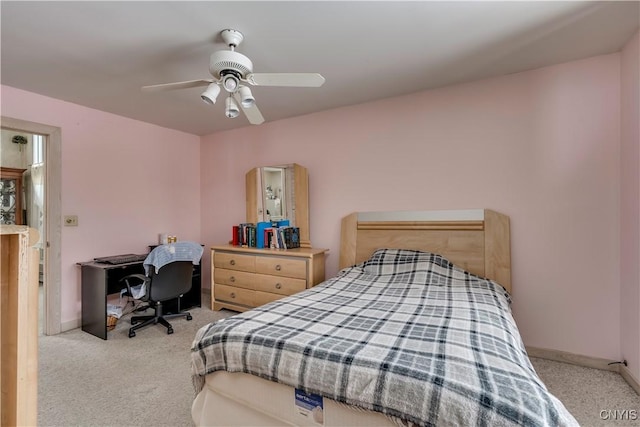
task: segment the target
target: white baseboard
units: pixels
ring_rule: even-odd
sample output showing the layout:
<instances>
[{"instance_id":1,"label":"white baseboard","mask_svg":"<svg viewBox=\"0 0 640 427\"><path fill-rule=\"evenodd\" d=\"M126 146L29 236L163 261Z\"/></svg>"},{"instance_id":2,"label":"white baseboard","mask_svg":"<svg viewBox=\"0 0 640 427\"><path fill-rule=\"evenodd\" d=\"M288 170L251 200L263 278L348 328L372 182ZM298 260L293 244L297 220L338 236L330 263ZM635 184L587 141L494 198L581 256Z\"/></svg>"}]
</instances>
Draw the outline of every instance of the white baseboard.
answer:
<instances>
[{"instance_id":1,"label":"white baseboard","mask_svg":"<svg viewBox=\"0 0 640 427\"><path fill-rule=\"evenodd\" d=\"M619 372L618 365L610 365L608 364L617 361L607 359L581 355L562 351L526 346L527 353L532 357L536 357L546 359L597 369Z\"/></svg>"},{"instance_id":2,"label":"white baseboard","mask_svg":"<svg viewBox=\"0 0 640 427\"><path fill-rule=\"evenodd\" d=\"M630 386L640 395L640 381L636 378L633 375L627 366L621 365L616 365L619 366L619 371L621 375Z\"/></svg>"},{"instance_id":3,"label":"white baseboard","mask_svg":"<svg viewBox=\"0 0 640 427\"><path fill-rule=\"evenodd\" d=\"M630 370L625 366L621 364L616 364L610 365L608 364L617 361L565 352L557 350L553 350L526 346L526 349L529 356L577 365L590 368L612 371L620 373L624 380L640 395L640 382L632 375Z\"/></svg>"},{"instance_id":4,"label":"white baseboard","mask_svg":"<svg viewBox=\"0 0 640 427\"><path fill-rule=\"evenodd\" d=\"M81 327L81 319L75 319L70 321L62 322L61 325L61 332L65 332L74 329Z\"/></svg>"}]
</instances>

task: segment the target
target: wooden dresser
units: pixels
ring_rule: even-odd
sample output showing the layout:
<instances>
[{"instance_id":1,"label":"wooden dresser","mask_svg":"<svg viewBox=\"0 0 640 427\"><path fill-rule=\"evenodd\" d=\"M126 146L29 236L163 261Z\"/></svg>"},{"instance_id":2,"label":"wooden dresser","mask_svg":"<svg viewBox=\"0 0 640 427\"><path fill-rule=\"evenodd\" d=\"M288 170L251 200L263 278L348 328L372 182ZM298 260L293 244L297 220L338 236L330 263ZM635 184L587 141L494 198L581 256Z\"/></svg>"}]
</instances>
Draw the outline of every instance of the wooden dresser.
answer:
<instances>
[{"instance_id":1,"label":"wooden dresser","mask_svg":"<svg viewBox=\"0 0 640 427\"><path fill-rule=\"evenodd\" d=\"M37 380L38 374L38 280L39 250L33 247L39 239L39 234L36 229L18 225L0 225L1 244L0 298L0 426L37 426L38 416L37 406L38 392Z\"/></svg>"},{"instance_id":2,"label":"wooden dresser","mask_svg":"<svg viewBox=\"0 0 640 427\"><path fill-rule=\"evenodd\" d=\"M284 250L251 248L228 245L211 247L212 283L212 310L226 308L237 311L244 311L301 291L314 286L325 280L325 254L328 249L300 248Z\"/></svg>"}]
</instances>

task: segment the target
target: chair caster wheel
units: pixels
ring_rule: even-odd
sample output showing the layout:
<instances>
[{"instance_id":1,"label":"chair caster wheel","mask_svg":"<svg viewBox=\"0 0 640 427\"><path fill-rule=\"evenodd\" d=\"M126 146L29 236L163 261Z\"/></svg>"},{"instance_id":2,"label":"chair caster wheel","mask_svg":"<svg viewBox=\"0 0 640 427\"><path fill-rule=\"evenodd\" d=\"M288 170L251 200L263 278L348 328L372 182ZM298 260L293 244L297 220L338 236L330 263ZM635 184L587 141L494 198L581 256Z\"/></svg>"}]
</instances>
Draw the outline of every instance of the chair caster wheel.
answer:
<instances>
[{"instance_id":1,"label":"chair caster wheel","mask_svg":"<svg viewBox=\"0 0 640 427\"><path fill-rule=\"evenodd\" d=\"M128 336L130 338L132 338L136 336L136 333L133 331L129 331Z\"/></svg>"},{"instance_id":2,"label":"chair caster wheel","mask_svg":"<svg viewBox=\"0 0 640 427\"><path fill-rule=\"evenodd\" d=\"M186 318L187 321L190 321L194 318L190 315L187 315Z\"/></svg>"},{"instance_id":3,"label":"chair caster wheel","mask_svg":"<svg viewBox=\"0 0 640 427\"><path fill-rule=\"evenodd\" d=\"M173 334L174 331L173 328L168 328L167 330L167 334Z\"/></svg>"}]
</instances>

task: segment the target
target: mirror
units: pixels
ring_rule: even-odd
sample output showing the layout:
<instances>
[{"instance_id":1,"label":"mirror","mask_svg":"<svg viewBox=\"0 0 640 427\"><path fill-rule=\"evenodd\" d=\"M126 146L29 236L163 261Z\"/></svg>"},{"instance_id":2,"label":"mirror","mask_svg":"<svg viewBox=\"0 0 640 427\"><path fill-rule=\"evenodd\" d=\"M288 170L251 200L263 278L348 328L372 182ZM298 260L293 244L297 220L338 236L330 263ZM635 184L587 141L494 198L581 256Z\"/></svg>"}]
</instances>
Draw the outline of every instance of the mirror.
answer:
<instances>
[{"instance_id":1,"label":"mirror","mask_svg":"<svg viewBox=\"0 0 640 427\"><path fill-rule=\"evenodd\" d=\"M253 223L269 221L289 220L290 225L300 228L300 247L311 247L309 232L308 189L308 174L306 168L296 164L269 166L254 168L246 174L246 221Z\"/></svg>"},{"instance_id":2,"label":"mirror","mask_svg":"<svg viewBox=\"0 0 640 427\"><path fill-rule=\"evenodd\" d=\"M277 221L285 219L293 220L288 212L292 211L286 204L288 197L286 197L286 181L285 177L286 167L262 167L262 185L258 186L263 189L263 193L262 197L264 201L263 209L265 221Z\"/></svg>"}]
</instances>

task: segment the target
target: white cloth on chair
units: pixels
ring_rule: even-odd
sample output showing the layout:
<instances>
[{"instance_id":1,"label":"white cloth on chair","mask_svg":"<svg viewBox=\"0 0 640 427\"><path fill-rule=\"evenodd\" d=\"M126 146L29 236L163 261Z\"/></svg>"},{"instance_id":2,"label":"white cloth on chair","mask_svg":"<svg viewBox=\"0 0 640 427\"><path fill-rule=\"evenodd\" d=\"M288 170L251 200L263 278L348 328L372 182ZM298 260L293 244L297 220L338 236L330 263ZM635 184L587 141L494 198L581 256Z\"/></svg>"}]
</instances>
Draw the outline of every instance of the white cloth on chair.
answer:
<instances>
[{"instance_id":1,"label":"white cloth on chair","mask_svg":"<svg viewBox=\"0 0 640 427\"><path fill-rule=\"evenodd\" d=\"M197 243L188 241L181 241L158 246L152 250L143 263L146 275L148 276L150 266L155 267L155 273L157 273L162 266L175 261L191 261L195 265L199 264L203 253L203 249L201 245Z\"/></svg>"},{"instance_id":2,"label":"white cloth on chair","mask_svg":"<svg viewBox=\"0 0 640 427\"><path fill-rule=\"evenodd\" d=\"M131 295L127 295L135 299L140 299L145 296L146 292L146 285L144 282L139 285L133 286L130 287L131 293ZM123 288L120 292L120 304L122 301L122 299L124 295L129 293L129 290L127 288Z\"/></svg>"}]
</instances>

